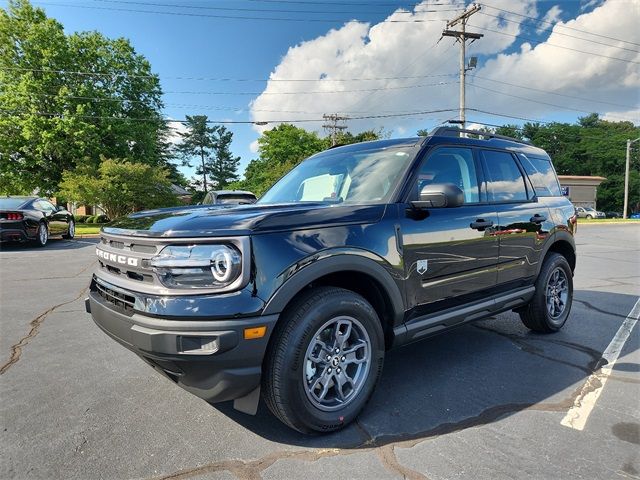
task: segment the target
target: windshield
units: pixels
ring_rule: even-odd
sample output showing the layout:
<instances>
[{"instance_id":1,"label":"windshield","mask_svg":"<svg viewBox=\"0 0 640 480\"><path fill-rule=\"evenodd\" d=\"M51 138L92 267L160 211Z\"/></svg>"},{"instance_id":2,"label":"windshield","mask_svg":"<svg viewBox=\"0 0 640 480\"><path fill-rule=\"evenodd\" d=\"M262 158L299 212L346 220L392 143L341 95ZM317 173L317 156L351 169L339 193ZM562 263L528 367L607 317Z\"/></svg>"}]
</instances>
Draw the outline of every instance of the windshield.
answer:
<instances>
[{"instance_id":1,"label":"windshield","mask_svg":"<svg viewBox=\"0 0 640 480\"><path fill-rule=\"evenodd\" d=\"M29 198L0 198L0 209L17 209L30 200Z\"/></svg>"},{"instance_id":2,"label":"windshield","mask_svg":"<svg viewBox=\"0 0 640 480\"><path fill-rule=\"evenodd\" d=\"M262 196L258 203L326 202L344 203L383 203L388 201L404 171L413 157L412 147L389 147L376 149L343 152L330 150L304 161L293 169Z\"/></svg>"}]
</instances>

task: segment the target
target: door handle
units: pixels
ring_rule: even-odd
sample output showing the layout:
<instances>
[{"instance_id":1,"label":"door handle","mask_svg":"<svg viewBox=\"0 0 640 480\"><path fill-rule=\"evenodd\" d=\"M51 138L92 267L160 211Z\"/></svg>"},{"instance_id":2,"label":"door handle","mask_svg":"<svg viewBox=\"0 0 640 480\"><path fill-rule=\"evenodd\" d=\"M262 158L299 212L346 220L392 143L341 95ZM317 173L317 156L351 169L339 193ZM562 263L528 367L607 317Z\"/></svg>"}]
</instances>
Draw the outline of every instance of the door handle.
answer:
<instances>
[{"instance_id":1,"label":"door handle","mask_svg":"<svg viewBox=\"0 0 640 480\"><path fill-rule=\"evenodd\" d=\"M478 219L470 224L470 228L479 230L480 231L484 230L486 228L490 227L494 225L493 221L486 221L483 219Z\"/></svg>"},{"instance_id":2,"label":"door handle","mask_svg":"<svg viewBox=\"0 0 640 480\"><path fill-rule=\"evenodd\" d=\"M543 215L537 214L536 214L530 218L530 222L537 224L540 224L546 221L547 219L547 217Z\"/></svg>"}]
</instances>

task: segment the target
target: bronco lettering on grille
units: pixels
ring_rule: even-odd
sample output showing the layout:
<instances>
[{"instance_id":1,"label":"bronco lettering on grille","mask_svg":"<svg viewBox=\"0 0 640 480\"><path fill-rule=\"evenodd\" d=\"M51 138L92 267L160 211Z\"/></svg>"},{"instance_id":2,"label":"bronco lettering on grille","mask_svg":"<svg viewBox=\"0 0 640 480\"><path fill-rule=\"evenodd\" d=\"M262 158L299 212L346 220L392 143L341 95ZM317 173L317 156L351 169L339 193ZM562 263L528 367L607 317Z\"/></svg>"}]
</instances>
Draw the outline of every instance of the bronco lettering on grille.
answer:
<instances>
[{"instance_id":1,"label":"bronco lettering on grille","mask_svg":"<svg viewBox=\"0 0 640 480\"><path fill-rule=\"evenodd\" d=\"M138 266L138 258L129 257L122 255L111 253L101 250L97 248L96 253L99 258L116 263L131 266Z\"/></svg>"}]
</instances>

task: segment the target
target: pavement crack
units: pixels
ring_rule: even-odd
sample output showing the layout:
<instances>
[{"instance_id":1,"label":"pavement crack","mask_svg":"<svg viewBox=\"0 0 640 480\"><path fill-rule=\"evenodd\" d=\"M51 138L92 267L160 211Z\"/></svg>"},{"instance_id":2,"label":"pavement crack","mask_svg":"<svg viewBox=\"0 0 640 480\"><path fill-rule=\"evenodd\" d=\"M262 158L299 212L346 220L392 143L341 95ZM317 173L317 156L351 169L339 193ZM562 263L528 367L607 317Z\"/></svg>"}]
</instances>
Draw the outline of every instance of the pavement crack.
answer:
<instances>
[{"instance_id":1,"label":"pavement crack","mask_svg":"<svg viewBox=\"0 0 640 480\"><path fill-rule=\"evenodd\" d=\"M590 375L594 371L601 366L602 362L601 353L594 349L575 343L561 340L545 338L526 338L520 335L503 332L477 324L472 324L475 328L493 333L507 339L513 343L521 350L544 359L578 369ZM576 350L589 356L591 360L588 365L583 366L572 362L567 361L545 354L544 350L530 344L529 342L534 342L554 344Z\"/></svg>"},{"instance_id":2,"label":"pavement crack","mask_svg":"<svg viewBox=\"0 0 640 480\"><path fill-rule=\"evenodd\" d=\"M596 311L603 314L616 317L625 319L626 315L619 314L608 311L605 310L595 306L589 302L587 301L578 299L574 297L573 301L581 304L585 306L589 309Z\"/></svg>"},{"instance_id":3,"label":"pavement crack","mask_svg":"<svg viewBox=\"0 0 640 480\"><path fill-rule=\"evenodd\" d=\"M40 314L29 322L30 329L26 335L21 338L18 342L11 347L9 360L0 366L0 376L10 369L9 368L20 360L23 348L37 335L44 321L50 313L61 307L74 302L81 298L87 291L89 287L87 286L73 299L53 306Z\"/></svg>"},{"instance_id":4,"label":"pavement crack","mask_svg":"<svg viewBox=\"0 0 640 480\"><path fill-rule=\"evenodd\" d=\"M428 477L421 473L411 469L401 464L395 454L395 447L392 445L386 445L386 446L376 449L376 453L381 463L389 472L400 475L404 480L428 480Z\"/></svg>"},{"instance_id":5,"label":"pavement crack","mask_svg":"<svg viewBox=\"0 0 640 480\"><path fill-rule=\"evenodd\" d=\"M228 471L241 480L261 480L261 472L279 460L290 459L311 462L315 462L322 458L330 457L346 453L351 454L356 452L345 452L338 449L321 449L319 450L308 450L275 452L253 461L231 460L212 463L193 468L182 470L166 476L156 477L157 480L181 480L201 475L223 471Z\"/></svg>"}]
</instances>

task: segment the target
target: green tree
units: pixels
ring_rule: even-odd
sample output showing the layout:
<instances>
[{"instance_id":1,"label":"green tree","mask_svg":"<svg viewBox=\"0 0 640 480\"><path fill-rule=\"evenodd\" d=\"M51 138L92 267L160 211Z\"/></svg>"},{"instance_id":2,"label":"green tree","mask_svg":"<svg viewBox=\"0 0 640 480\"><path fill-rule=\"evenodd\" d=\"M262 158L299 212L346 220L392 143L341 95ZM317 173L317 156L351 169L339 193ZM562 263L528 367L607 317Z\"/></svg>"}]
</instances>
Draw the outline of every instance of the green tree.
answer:
<instances>
[{"instance_id":1,"label":"green tree","mask_svg":"<svg viewBox=\"0 0 640 480\"><path fill-rule=\"evenodd\" d=\"M166 165L167 159L166 124L160 113L162 107L160 83L146 59L137 53L126 39L108 39L96 32L65 34L61 24L45 15L42 9L33 7L27 0L9 0L8 9L0 9L0 136L0 186L11 191L39 191L44 194L54 194L65 170L85 167L96 172L102 155L155 165Z\"/></svg>"},{"instance_id":2,"label":"green tree","mask_svg":"<svg viewBox=\"0 0 640 480\"><path fill-rule=\"evenodd\" d=\"M82 203L99 205L111 220L139 210L177 205L177 199L171 190L167 171L163 168L144 164L108 159L103 159L99 167L97 176L91 173L75 171L67 171L63 173L63 179L60 185L60 193L66 200Z\"/></svg>"},{"instance_id":3,"label":"green tree","mask_svg":"<svg viewBox=\"0 0 640 480\"><path fill-rule=\"evenodd\" d=\"M238 180L238 174L237 170L240 162L240 157L231 155L230 147L233 135L226 127L221 125L214 127L215 131L213 151L213 155L209 163L210 177L216 188L221 189L227 187L230 183Z\"/></svg>"},{"instance_id":4,"label":"green tree","mask_svg":"<svg viewBox=\"0 0 640 480\"><path fill-rule=\"evenodd\" d=\"M192 116L186 115L186 124L187 130L184 132L179 132L181 139L180 143L176 145L176 151L183 159L183 165L191 167L192 165L188 160L193 157L199 157L199 163L196 169L196 175L202 176L202 181L197 183L203 188L205 194L208 190L208 185L209 181L207 177L211 169L209 163L210 156L215 146L215 138L216 128L208 126L208 119L206 115L196 115Z\"/></svg>"},{"instance_id":5,"label":"green tree","mask_svg":"<svg viewBox=\"0 0 640 480\"><path fill-rule=\"evenodd\" d=\"M232 188L248 190L260 196L278 180L290 170L307 157L331 147L331 141L330 137L320 138L317 133L308 131L290 124L281 124L271 130L265 131L258 140L258 148L259 158L251 161L245 170L244 179L231 185ZM343 145L379 139L383 135L381 131L367 130L354 135L350 132L344 132L339 135L338 140L339 144Z\"/></svg>"}]
</instances>

